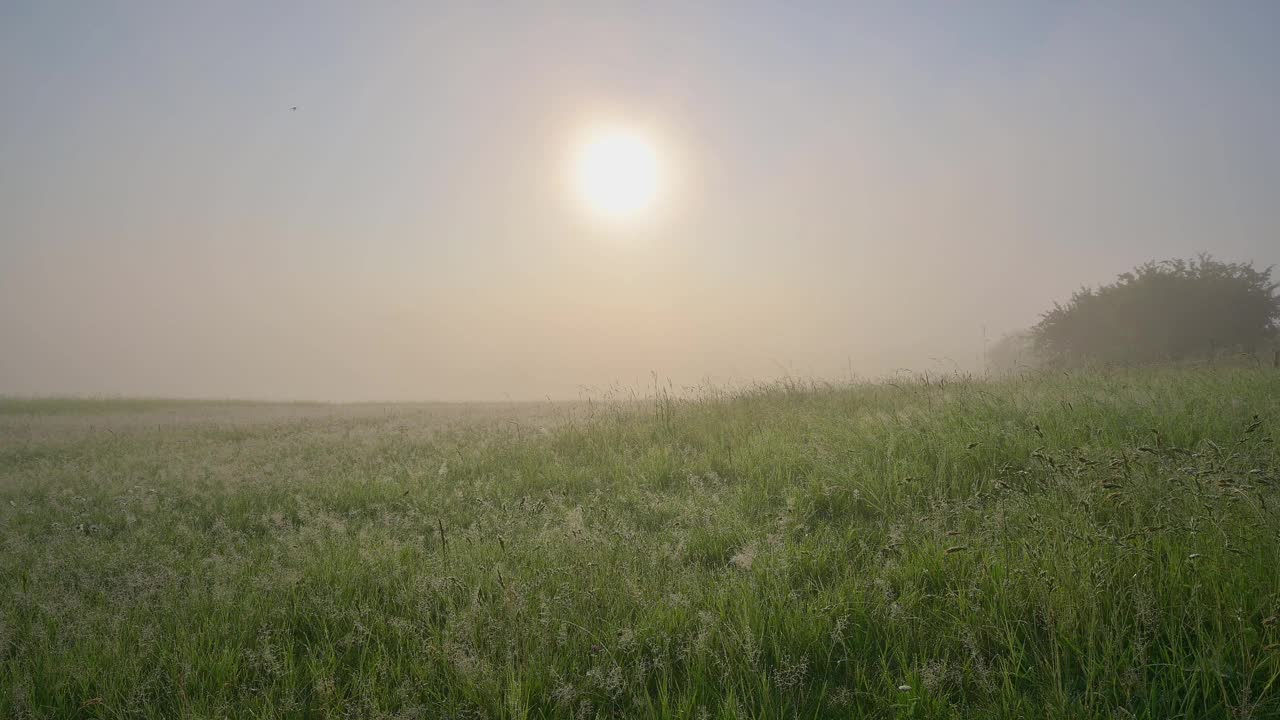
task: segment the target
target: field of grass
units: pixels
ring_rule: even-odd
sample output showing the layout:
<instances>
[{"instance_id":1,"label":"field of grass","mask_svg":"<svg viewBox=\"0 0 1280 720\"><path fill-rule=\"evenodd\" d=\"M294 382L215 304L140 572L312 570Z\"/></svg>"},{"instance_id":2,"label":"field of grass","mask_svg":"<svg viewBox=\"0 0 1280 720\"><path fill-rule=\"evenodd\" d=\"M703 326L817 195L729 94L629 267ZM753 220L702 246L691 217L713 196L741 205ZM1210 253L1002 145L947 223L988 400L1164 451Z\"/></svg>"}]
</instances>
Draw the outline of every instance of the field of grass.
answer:
<instances>
[{"instance_id":1,"label":"field of grass","mask_svg":"<svg viewBox=\"0 0 1280 720\"><path fill-rule=\"evenodd\" d=\"M1280 422L1280 372L1268 369L1169 369L1047 375L995 382L936 381L826 388L789 384L695 401L660 397L643 405L499 412L445 421L429 406L384 407L362 413L327 405L280 413L255 405L209 418L222 405L0 400L0 718L597 718L1280 718L1280 454L1273 439Z\"/></svg>"}]
</instances>

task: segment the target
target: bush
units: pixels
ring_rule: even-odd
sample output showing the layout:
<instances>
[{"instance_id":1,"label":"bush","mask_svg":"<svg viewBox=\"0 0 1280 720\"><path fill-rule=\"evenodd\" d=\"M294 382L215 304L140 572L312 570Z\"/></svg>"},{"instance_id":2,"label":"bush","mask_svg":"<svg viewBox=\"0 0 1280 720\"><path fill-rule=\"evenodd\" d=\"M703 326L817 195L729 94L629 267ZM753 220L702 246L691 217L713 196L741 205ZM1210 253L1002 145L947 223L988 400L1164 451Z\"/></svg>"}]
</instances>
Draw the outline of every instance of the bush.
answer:
<instances>
[{"instance_id":1,"label":"bush","mask_svg":"<svg viewBox=\"0 0 1280 720\"><path fill-rule=\"evenodd\" d=\"M1032 330L1035 352L1050 362L1061 365L1076 365L1090 362L1133 363L1207 357L1225 349L1253 354L1274 340L1280 315L1280 300L1275 293L1277 285L1271 281L1271 267L1260 271L1248 263L1223 263L1203 254L1194 260L1169 260L1148 263L1120 276L1113 284L1078 290L1067 305L1056 304Z\"/></svg>"},{"instance_id":2,"label":"bush","mask_svg":"<svg viewBox=\"0 0 1280 720\"><path fill-rule=\"evenodd\" d=\"M1036 368L1042 364L1034 343L1034 333L1027 328L1005 334L986 350L985 367L988 372L998 375L1006 375Z\"/></svg>"}]
</instances>

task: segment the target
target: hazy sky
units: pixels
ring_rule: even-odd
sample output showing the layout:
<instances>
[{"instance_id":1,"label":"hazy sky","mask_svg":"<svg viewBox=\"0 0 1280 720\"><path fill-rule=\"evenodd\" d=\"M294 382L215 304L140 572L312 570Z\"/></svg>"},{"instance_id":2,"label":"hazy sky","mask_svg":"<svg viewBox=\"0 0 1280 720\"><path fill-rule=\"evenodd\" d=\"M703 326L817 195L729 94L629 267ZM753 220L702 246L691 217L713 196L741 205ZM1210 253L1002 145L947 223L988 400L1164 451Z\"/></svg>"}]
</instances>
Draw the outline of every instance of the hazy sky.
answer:
<instances>
[{"instance_id":1,"label":"hazy sky","mask_svg":"<svg viewBox=\"0 0 1280 720\"><path fill-rule=\"evenodd\" d=\"M0 393L85 393L335 399L477 399L575 397L581 386L644 385L652 372L681 384L801 375L836 376L976 364L983 337L1032 324L1052 302L1146 260L1209 251L1227 260L1280 261L1280 2L1030 3L657 3L95 2L0 0ZM584 128L605 119L643 128L653 139L668 181L653 214L627 226L589 218L566 184L566 165Z\"/></svg>"}]
</instances>

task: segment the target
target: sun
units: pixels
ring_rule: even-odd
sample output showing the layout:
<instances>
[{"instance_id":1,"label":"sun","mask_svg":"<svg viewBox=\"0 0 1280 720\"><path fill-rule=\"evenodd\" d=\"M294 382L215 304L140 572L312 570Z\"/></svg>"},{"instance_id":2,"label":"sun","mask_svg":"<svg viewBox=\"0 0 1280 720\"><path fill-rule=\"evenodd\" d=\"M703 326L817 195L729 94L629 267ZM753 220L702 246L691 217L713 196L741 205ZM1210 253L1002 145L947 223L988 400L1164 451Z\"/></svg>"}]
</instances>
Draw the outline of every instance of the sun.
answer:
<instances>
[{"instance_id":1,"label":"sun","mask_svg":"<svg viewBox=\"0 0 1280 720\"><path fill-rule=\"evenodd\" d=\"M653 207L659 191L660 175L658 155L653 142L640 132L621 128L609 128L589 133L577 149L574 167L574 180L577 193L588 210L599 217L610 220L637 219Z\"/></svg>"}]
</instances>

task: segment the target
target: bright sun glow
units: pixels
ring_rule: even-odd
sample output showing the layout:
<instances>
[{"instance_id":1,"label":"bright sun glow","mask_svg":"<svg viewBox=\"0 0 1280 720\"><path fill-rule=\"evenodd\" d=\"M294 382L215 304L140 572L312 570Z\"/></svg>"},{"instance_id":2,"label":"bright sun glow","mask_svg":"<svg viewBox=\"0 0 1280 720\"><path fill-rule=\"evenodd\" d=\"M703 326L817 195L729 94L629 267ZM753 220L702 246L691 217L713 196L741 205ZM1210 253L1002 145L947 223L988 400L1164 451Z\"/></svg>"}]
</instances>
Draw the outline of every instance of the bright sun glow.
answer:
<instances>
[{"instance_id":1,"label":"bright sun glow","mask_svg":"<svg viewBox=\"0 0 1280 720\"><path fill-rule=\"evenodd\" d=\"M591 211L607 219L615 220L634 218L641 215L653 205L659 189L659 171L657 154L652 143L642 135L628 130L614 129L590 134L578 150L575 168L575 181L578 194Z\"/></svg>"}]
</instances>

